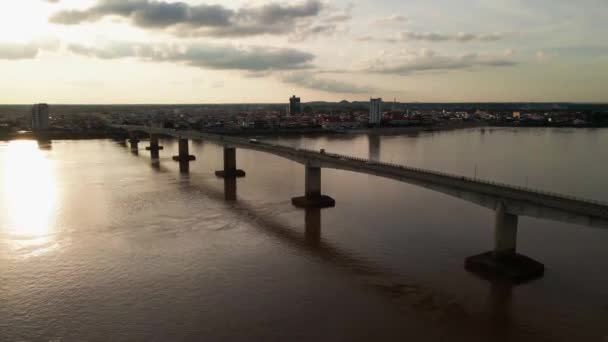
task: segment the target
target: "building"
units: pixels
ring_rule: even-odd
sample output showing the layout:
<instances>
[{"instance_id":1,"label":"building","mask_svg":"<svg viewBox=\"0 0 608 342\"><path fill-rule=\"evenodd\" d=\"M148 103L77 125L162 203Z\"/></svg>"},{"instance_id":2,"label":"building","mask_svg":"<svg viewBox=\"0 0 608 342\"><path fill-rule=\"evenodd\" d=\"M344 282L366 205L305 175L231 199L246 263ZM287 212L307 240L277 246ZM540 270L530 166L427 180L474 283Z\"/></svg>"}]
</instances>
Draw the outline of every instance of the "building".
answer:
<instances>
[{"instance_id":1,"label":"building","mask_svg":"<svg viewBox=\"0 0 608 342\"><path fill-rule=\"evenodd\" d=\"M49 108L48 104L35 104L32 108L32 121L31 125L33 131L47 130L49 127Z\"/></svg>"},{"instance_id":2,"label":"building","mask_svg":"<svg viewBox=\"0 0 608 342\"><path fill-rule=\"evenodd\" d=\"M382 104L382 99L380 98L375 99L371 98L370 101L369 123L371 125L380 125L382 118L381 106Z\"/></svg>"},{"instance_id":3,"label":"building","mask_svg":"<svg viewBox=\"0 0 608 342\"><path fill-rule=\"evenodd\" d=\"M301 100L298 96L297 98L295 95L290 98L290 104L288 110L288 116L302 114L302 109Z\"/></svg>"}]
</instances>

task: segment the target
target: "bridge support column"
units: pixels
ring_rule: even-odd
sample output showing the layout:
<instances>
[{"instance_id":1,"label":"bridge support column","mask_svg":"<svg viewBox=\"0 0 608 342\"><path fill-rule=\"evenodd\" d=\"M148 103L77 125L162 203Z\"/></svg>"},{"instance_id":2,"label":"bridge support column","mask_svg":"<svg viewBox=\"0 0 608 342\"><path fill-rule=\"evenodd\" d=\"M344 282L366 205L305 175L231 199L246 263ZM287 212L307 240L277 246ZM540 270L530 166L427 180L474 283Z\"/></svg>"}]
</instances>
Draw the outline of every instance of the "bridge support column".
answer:
<instances>
[{"instance_id":1,"label":"bridge support column","mask_svg":"<svg viewBox=\"0 0 608 342\"><path fill-rule=\"evenodd\" d=\"M236 178L224 178L224 188L225 200L228 202L233 202L237 201L237 182Z\"/></svg>"},{"instance_id":2,"label":"bridge support column","mask_svg":"<svg viewBox=\"0 0 608 342\"><path fill-rule=\"evenodd\" d=\"M189 173L190 167L190 162L196 160L195 156L189 154L189 144L188 139L179 138L178 143L178 155L173 157L173 161L179 162L180 173Z\"/></svg>"},{"instance_id":3,"label":"bridge support column","mask_svg":"<svg viewBox=\"0 0 608 342\"><path fill-rule=\"evenodd\" d=\"M236 148L229 146L224 146L224 170L215 172L216 176L222 178L241 178L246 176L246 173L242 170L237 169L236 160Z\"/></svg>"},{"instance_id":4,"label":"bridge support column","mask_svg":"<svg viewBox=\"0 0 608 342\"><path fill-rule=\"evenodd\" d=\"M159 160L160 155L159 154L160 150L161 150L165 149L163 147L159 145L159 139L158 135L154 134L150 134L150 146L146 147L146 151L147 150L151 152L151 158L156 161Z\"/></svg>"},{"instance_id":5,"label":"bridge support column","mask_svg":"<svg viewBox=\"0 0 608 342\"><path fill-rule=\"evenodd\" d=\"M178 143L178 155L173 157L173 160L181 163L184 162L188 162L196 160L195 156L189 154L189 144L188 139L179 138Z\"/></svg>"},{"instance_id":6,"label":"bridge support column","mask_svg":"<svg viewBox=\"0 0 608 342\"><path fill-rule=\"evenodd\" d=\"M324 208L335 207L335 200L330 197L321 194L321 169L319 166L307 165L305 173L305 197L297 197L292 199L292 204L299 208Z\"/></svg>"},{"instance_id":7,"label":"bridge support column","mask_svg":"<svg viewBox=\"0 0 608 342\"><path fill-rule=\"evenodd\" d=\"M317 208L309 208L305 210L305 237L307 242L311 245L316 246L320 243L321 239L321 209Z\"/></svg>"},{"instance_id":8,"label":"bridge support column","mask_svg":"<svg viewBox=\"0 0 608 342\"><path fill-rule=\"evenodd\" d=\"M138 144L140 141L135 132L131 131L129 140L130 146L132 152L137 152L138 150Z\"/></svg>"},{"instance_id":9,"label":"bridge support column","mask_svg":"<svg viewBox=\"0 0 608 342\"><path fill-rule=\"evenodd\" d=\"M518 226L518 216L508 213L503 203L500 202L496 210L494 240L494 248L493 255L495 258L499 258L503 256L511 256L516 254L516 249Z\"/></svg>"},{"instance_id":10,"label":"bridge support column","mask_svg":"<svg viewBox=\"0 0 608 342\"><path fill-rule=\"evenodd\" d=\"M544 274L544 265L530 258L516 252L516 248L518 224L518 216L508 212L504 202L498 202L496 209L495 227L494 238L494 250L489 252L467 258L465 262L465 268L470 271L484 278L504 278L518 282L525 282L539 277Z\"/></svg>"}]
</instances>

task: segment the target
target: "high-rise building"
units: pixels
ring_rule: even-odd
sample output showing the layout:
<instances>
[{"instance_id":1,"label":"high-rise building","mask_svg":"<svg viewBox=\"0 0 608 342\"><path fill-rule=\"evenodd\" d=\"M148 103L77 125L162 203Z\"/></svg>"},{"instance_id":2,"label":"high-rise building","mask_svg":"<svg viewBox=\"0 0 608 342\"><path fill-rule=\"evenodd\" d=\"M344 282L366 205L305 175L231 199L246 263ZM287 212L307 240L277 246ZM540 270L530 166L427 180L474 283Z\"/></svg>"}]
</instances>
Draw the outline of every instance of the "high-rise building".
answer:
<instances>
[{"instance_id":1,"label":"high-rise building","mask_svg":"<svg viewBox=\"0 0 608 342\"><path fill-rule=\"evenodd\" d=\"M32 130L36 131L47 130L49 127L49 104L35 104L32 108Z\"/></svg>"},{"instance_id":2,"label":"high-rise building","mask_svg":"<svg viewBox=\"0 0 608 342\"><path fill-rule=\"evenodd\" d=\"M369 125L379 125L381 122L382 118L381 107L382 103L382 99L380 98L376 98L378 99L371 98L370 101Z\"/></svg>"},{"instance_id":3,"label":"high-rise building","mask_svg":"<svg viewBox=\"0 0 608 342\"><path fill-rule=\"evenodd\" d=\"M302 113L301 98L295 96L295 95L290 98L290 103L288 112L288 116L294 115L298 115Z\"/></svg>"}]
</instances>

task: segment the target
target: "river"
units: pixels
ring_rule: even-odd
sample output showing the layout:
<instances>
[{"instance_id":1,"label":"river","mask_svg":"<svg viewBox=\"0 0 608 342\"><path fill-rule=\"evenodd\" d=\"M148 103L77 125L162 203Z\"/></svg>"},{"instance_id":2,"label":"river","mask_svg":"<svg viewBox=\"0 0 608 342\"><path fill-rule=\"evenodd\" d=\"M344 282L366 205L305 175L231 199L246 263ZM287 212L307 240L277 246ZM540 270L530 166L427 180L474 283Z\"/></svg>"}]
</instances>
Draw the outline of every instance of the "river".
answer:
<instances>
[{"instance_id":1,"label":"river","mask_svg":"<svg viewBox=\"0 0 608 342\"><path fill-rule=\"evenodd\" d=\"M482 280L464 269L464 258L492 249L493 212L467 202L412 185L344 171L322 170L323 193L337 200L337 208L305 211L292 207L290 198L304 194L304 166L265 153L237 150L237 163L248 175L234 184L214 177L223 163L221 146L191 141L190 153L198 156L187 174L180 174L178 165L170 159L177 152L177 142L163 139L160 164L152 164L144 141L135 155L122 143L109 140L55 141L49 144L26 141L0 142L0 341L55 341L338 340L491 341L608 341L608 231L523 217L519 221L518 251L545 264L547 273L539 280L519 285ZM477 128L396 136L352 135L265 138L276 143L346 154L608 201L608 129Z\"/></svg>"}]
</instances>

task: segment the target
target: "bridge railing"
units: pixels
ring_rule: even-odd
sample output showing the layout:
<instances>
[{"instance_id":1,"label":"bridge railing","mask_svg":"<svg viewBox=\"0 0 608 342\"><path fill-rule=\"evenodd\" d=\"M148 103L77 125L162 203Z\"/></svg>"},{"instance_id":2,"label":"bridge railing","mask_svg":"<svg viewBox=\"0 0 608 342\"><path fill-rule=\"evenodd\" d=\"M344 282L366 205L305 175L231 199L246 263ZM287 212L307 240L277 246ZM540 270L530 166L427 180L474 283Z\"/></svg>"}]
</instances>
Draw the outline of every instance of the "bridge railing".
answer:
<instances>
[{"instance_id":1,"label":"bridge railing","mask_svg":"<svg viewBox=\"0 0 608 342\"><path fill-rule=\"evenodd\" d=\"M376 165L382 167L386 167L413 172L415 173L445 177L453 180L492 186L500 188L503 190L523 192L562 199L591 204L602 206L608 210L608 203L603 201L591 199L582 198L571 195L564 194L515 185L514 185L476 178L467 177L439 171L417 168L388 162L378 161L348 155L332 153L320 153L319 151L307 149L299 149L300 151L312 154L317 156L320 155L366 164L368 166L372 166Z\"/></svg>"},{"instance_id":2,"label":"bridge railing","mask_svg":"<svg viewBox=\"0 0 608 342\"><path fill-rule=\"evenodd\" d=\"M470 177L457 175L439 171L424 169L386 162L373 160L341 154L326 152L322 153L317 150L313 150L304 148L295 148L287 146L262 142L253 143L248 139L232 137L210 133L195 131L183 131L141 126L130 126L136 129L147 129L147 131L162 132L170 131L174 135L179 135L183 134L188 135L197 136L201 138L210 138L217 141L222 141L252 147L258 150L265 150L271 152L274 150L281 150L281 152L297 157L307 154L311 158L316 158L322 156L360 163L364 164L368 167L372 166L386 167L425 175L429 175L441 177L456 181L465 182L496 187L504 191L510 191L551 197L560 200L567 200L605 207L601 209L608 214L608 203L602 201L582 198L574 196L536 189ZM128 126L120 125L121 128L128 128Z\"/></svg>"}]
</instances>

